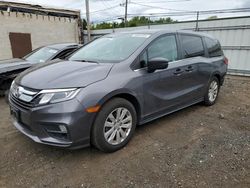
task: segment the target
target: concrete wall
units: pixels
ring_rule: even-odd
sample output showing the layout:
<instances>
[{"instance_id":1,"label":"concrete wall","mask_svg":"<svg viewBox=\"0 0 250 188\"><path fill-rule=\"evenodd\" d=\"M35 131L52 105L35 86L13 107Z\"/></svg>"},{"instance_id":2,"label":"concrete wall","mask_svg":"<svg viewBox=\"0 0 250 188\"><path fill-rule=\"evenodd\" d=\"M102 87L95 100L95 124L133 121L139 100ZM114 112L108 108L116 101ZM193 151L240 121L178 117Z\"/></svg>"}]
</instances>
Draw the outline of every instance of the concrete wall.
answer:
<instances>
[{"instance_id":1,"label":"concrete wall","mask_svg":"<svg viewBox=\"0 0 250 188\"><path fill-rule=\"evenodd\" d=\"M51 17L39 15L32 14L9 12L11 13L5 12L0 13L0 59L12 58L12 54L9 37L9 32L22 33L31 33L32 49L45 45L56 43L67 42L79 42L79 36L78 21L73 19L55 17Z\"/></svg>"},{"instance_id":2,"label":"concrete wall","mask_svg":"<svg viewBox=\"0 0 250 188\"><path fill-rule=\"evenodd\" d=\"M207 33L215 37L220 40L223 49L225 54L229 60L229 72L233 74L250 75L250 17L240 17L238 18L231 18L211 20L205 20L199 21L198 27L198 31ZM92 37L99 37L105 34L115 32L119 32L132 30L149 29L162 29L177 30L181 29L190 30L195 30L196 26L196 21L190 21L188 22L183 22L171 24L157 25L146 26L125 28L100 30L96 30L92 31ZM88 32L84 31L84 36L85 42L87 39L86 37Z\"/></svg>"}]
</instances>

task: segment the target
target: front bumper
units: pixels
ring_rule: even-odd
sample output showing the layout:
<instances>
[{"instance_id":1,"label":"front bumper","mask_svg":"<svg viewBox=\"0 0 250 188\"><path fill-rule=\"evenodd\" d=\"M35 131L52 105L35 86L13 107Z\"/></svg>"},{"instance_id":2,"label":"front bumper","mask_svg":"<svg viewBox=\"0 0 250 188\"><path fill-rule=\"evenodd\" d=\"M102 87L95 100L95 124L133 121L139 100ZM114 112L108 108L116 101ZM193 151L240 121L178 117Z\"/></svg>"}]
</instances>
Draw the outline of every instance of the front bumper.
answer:
<instances>
[{"instance_id":1,"label":"front bumper","mask_svg":"<svg viewBox=\"0 0 250 188\"><path fill-rule=\"evenodd\" d=\"M72 100L59 103L46 105L37 107L31 107L24 104L17 100L12 96L10 96L9 102L12 116L12 120L15 127L21 132L36 142L39 143L55 146L75 149L85 147L90 145L90 138L91 126L94 120L95 114L91 114L86 112L85 107L79 103L77 99L72 99ZM68 132L64 133L60 132L59 126L64 126Z\"/></svg>"}]
</instances>

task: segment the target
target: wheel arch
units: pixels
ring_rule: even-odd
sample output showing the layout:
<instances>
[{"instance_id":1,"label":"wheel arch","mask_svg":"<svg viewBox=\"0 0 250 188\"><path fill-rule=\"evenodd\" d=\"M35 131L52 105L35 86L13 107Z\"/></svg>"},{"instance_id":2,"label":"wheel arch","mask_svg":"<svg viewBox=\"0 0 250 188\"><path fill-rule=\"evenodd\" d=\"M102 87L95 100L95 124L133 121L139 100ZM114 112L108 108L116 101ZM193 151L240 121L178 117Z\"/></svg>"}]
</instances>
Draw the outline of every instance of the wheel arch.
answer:
<instances>
[{"instance_id":1,"label":"wheel arch","mask_svg":"<svg viewBox=\"0 0 250 188\"><path fill-rule=\"evenodd\" d=\"M217 78L219 82L220 86L221 84L221 77L219 73L215 73L213 76Z\"/></svg>"},{"instance_id":2,"label":"wheel arch","mask_svg":"<svg viewBox=\"0 0 250 188\"><path fill-rule=\"evenodd\" d=\"M134 107L136 111L137 115L137 124L140 120L142 111L142 106L139 100L133 92L125 89L120 89L122 90L117 90L110 93L105 96L100 100L98 104L100 104L102 106L109 101L115 98L122 98L130 102Z\"/></svg>"},{"instance_id":3,"label":"wheel arch","mask_svg":"<svg viewBox=\"0 0 250 188\"><path fill-rule=\"evenodd\" d=\"M222 83L222 78L220 72L214 72L211 76L210 80L211 79L214 77L216 77L218 79L219 83L220 86Z\"/></svg>"}]
</instances>

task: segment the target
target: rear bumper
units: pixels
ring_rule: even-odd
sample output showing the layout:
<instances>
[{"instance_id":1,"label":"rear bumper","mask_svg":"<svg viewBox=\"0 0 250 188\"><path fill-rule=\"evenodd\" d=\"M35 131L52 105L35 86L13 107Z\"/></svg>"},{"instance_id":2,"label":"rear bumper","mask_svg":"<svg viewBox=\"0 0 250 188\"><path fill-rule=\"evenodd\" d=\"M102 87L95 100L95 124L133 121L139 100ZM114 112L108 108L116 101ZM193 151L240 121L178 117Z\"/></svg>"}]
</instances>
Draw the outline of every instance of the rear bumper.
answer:
<instances>
[{"instance_id":1,"label":"rear bumper","mask_svg":"<svg viewBox=\"0 0 250 188\"><path fill-rule=\"evenodd\" d=\"M75 99L68 101L60 103L37 107L28 109L23 107L14 101L10 99L10 104L11 112L15 111L15 114L12 113L12 121L15 127L21 132L36 142L59 147L75 149L90 146L90 134L91 126L94 120L94 114L90 114L86 112L84 106ZM67 131L66 132L61 132L59 126L64 126Z\"/></svg>"}]
</instances>

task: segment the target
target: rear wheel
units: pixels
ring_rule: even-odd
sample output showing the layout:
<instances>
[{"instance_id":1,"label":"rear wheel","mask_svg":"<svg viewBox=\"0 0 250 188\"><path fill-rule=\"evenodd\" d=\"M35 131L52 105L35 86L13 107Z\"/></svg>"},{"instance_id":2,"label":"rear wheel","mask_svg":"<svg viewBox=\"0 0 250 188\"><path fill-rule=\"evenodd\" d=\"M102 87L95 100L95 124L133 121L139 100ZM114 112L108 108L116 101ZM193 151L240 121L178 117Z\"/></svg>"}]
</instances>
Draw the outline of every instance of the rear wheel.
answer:
<instances>
[{"instance_id":1,"label":"rear wheel","mask_svg":"<svg viewBox=\"0 0 250 188\"><path fill-rule=\"evenodd\" d=\"M205 105L210 106L214 104L215 104L216 101L219 93L220 86L219 81L217 77L213 77L210 82L208 87L207 92L204 98L204 101Z\"/></svg>"},{"instance_id":2,"label":"rear wheel","mask_svg":"<svg viewBox=\"0 0 250 188\"><path fill-rule=\"evenodd\" d=\"M133 105L128 101L124 99L120 98L115 98L105 104L102 108L98 114L93 127L92 132L92 144L99 149L105 152L113 152L119 150L127 144L131 138L135 130L137 120L136 111Z\"/></svg>"}]
</instances>

